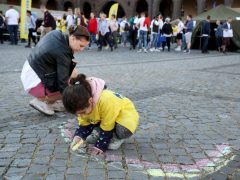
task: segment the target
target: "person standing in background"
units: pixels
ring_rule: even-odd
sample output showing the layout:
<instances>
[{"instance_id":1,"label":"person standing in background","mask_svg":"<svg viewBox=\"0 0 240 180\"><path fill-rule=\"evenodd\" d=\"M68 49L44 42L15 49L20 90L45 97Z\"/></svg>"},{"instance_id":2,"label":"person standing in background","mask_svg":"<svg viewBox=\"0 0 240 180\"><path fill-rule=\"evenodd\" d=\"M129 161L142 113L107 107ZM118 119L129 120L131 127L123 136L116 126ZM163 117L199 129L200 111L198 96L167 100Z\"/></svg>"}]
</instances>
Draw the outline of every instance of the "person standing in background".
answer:
<instances>
[{"instance_id":1,"label":"person standing in background","mask_svg":"<svg viewBox=\"0 0 240 180\"><path fill-rule=\"evenodd\" d=\"M67 18L66 14L63 14L63 16L60 23L61 23L61 31L64 33L66 33L67 23L66 18Z\"/></svg>"},{"instance_id":2,"label":"person standing in background","mask_svg":"<svg viewBox=\"0 0 240 180\"><path fill-rule=\"evenodd\" d=\"M148 27L146 23L145 22L146 16L145 18L145 14L143 11L141 14L141 17L139 18L137 26L138 26L140 31L139 32L139 40L138 45L139 49L138 52L142 52L142 44L144 44L144 52L147 53L147 37Z\"/></svg>"},{"instance_id":3,"label":"person standing in background","mask_svg":"<svg viewBox=\"0 0 240 180\"><path fill-rule=\"evenodd\" d=\"M56 29L56 22L54 18L48 10L45 5L41 5L40 8L43 13L44 13L44 17L43 21L42 26L41 38L51 31Z\"/></svg>"},{"instance_id":4,"label":"person standing in background","mask_svg":"<svg viewBox=\"0 0 240 180\"><path fill-rule=\"evenodd\" d=\"M162 45L163 51L165 50L165 46L167 43L168 51L169 53L170 49L171 38L173 34L172 24L171 26L170 22L170 18L168 16L165 20L165 22L162 28L162 32L164 37L166 37L166 41L164 41Z\"/></svg>"},{"instance_id":5,"label":"person standing in background","mask_svg":"<svg viewBox=\"0 0 240 180\"><path fill-rule=\"evenodd\" d=\"M209 53L208 50L208 41L211 30L210 22L210 18L211 18L208 14L206 21L205 19L202 23L202 38L201 36L202 40L202 53Z\"/></svg>"},{"instance_id":6,"label":"person standing in background","mask_svg":"<svg viewBox=\"0 0 240 180\"><path fill-rule=\"evenodd\" d=\"M113 38L113 45L116 50L117 47L117 38L118 30L119 26L117 21L116 18L115 14L112 14L111 17L109 24L110 30L111 30L111 34Z\"/></svg>"},{"instance_id":7,"label":"person standing in background","mask_svg":"<svg viewBox=\"0 0 240 180\"><path fill-rule=\"evenodd\" d=\"M182 21L181 17L178 17L178 22L179 20L178 25L178 30L176 38L177 40L177 49L176 47L175 51L181 51L182 41L183 31L184 25Z\"/></svg>"},{"instance_id":8,"label":"person standing in background","mask_svg":"<svg viewBox=\"0 0 240 180\"><path fill-rule=\"evenodd\" d=\"M233 32L231 24L232 20L232 18L230 17L228 17L227 22L223 24L222 29L223 27L223 42L222 49L224 54L226 54L226 51L230 44L230 38L233 37ZM224 34L228 33L227 36Z\"/></svg>"},{"instance_id":9,"label":"person standing in background","mask_svg":"<svg viewBox=\"0 0 240 180\"><path fill-rule=\"evenodd\" d=\"M113 47L111 38L110 37L109 27L108 20L106 18L106 14L102 13L101 13L99 22L98 26L99 24L99 42L100 44L98 48L98 51L101 51L102 49L103 44L104 46L104 40L108 45L109 43L109 45L111 49L111 51L113 51Z\"/></svg>"},{"instance_id":10,"label":"person standing in background","mask_svg":"<svg viewBox=\"0 0 240 180\"><path fill-rule=\"evenodd\" d=\"M121 23L120 22L121 32L121 40L123 47L126 47L126 45L128 37L128 33L130 29L130 26L127 20L127 19L126 15L124 18L123 16Z\"/></svg>"},{"instance_id":11,"label":"person standing in background","mask_svg":"<svg viewBox=\"0 0 240 180\"><path fill-rule=\"evenodd\" d=\"M216 31L215 33L216 41L217 49L220 53L221 51L222 42L223 34L222 25L220 21L221 20L217 20L216 22L217 28L214 30Z\"/></svg>"},{"instance_id":12,"label":"person standing in background","mask_svg":"<svg viewBox=\"0 0 240 180\"><path fill-rule=\"evenodd\" d=\"M92 43L97 43L96 38L96 36L98 28L98 23L96 18L93 12L91 12L90 15L91 19L89 21L88 26L88 30L90 34L90 37L89 50L91 50L91 47Z\"/></svg>"},{"instance_id":13,"label":"person standing in background","mask_svg":"<svg viewBox=\"0 0 240 180\"><path fill-rule=\"evenodd\" d=\"M73 12L71 8L68 8L68 14L66 19L67 23L67 30L68 30L70 26L74 25L74 17Z\"/></svg>"},{"instance_id":14,"label":"person standing in background","mask_svg":"<svg viewBox=\"0 0 240 180\"><path fill-rule=\"evenodd\" d=\"M192 15L188 15L187 18L186 26L184 27L186 31L185 36L186 40L187 48L184 52L185 53L190 53L191 43L192 34L193 28L193 24Z\"/></svg>"},{"instance_id":15,"label":"person standing in background","mask_svg":"<svg viewBox=\"0 0 240 180\"><path fill-rule=\"evenodd\" d=\"M129 33L129 39L131 46L130 45L130 50L131 50L136 48L137 40L138 29L137 25L138 21L138 15L137 13L134 17L130 18L129 22L131 27Z\"/></svg>"},{"instance_id":16,"label":"person standing in background","mask_svg":"<svg viewBox=\"0 0 240 180\"><path fill-rule=\"evenodd\" d=\"M18 11L15 10L11 4L9 7L9 10L7 10L5 15L7 27L8 31L10 35L11 43L11 45L17 45L18 43L18 31L19 19L19 15Z\"/></svg>"},{"instance_id":17,"label":"person standing in background","mask_svg":"<svg viewBox=\"0 0 240 180\"><path fill-rule=\"evenodd\" d=\"M151 23L151 27L150 25L151 31L151 37L150 48L150 52L157 51L159 52L161 50L157 49L157 42L159 34L159 16L157 16L159 15L155 16Z\"/></svg>"},{"instance_id":18,"label":"person standing in background","mask_svg":"<svg viewBox=\"0 0 240 180\"><path fill-rule=\"evenodd\" d=\"M4 12L0 11L0 41L2 45L4 43L4 39L3 35L4 27L5 19L3 15L3 13Z\"/></svg>"},{"instance_id":19,"label":"person standing in background","mask_svg":"<svg viewBox=\"0 0 240 180\"><path fill-rule=\"evenodd\" d=\"M34 43L36 46L36 39L34 35L33 37L33 32L35 31L36 25L35 19L32 15L31 11L27 10L27 19L28 35L28 45L24 47L29 48L31 48L31 41L32 39Z\"/></svg>"}]
</instances>

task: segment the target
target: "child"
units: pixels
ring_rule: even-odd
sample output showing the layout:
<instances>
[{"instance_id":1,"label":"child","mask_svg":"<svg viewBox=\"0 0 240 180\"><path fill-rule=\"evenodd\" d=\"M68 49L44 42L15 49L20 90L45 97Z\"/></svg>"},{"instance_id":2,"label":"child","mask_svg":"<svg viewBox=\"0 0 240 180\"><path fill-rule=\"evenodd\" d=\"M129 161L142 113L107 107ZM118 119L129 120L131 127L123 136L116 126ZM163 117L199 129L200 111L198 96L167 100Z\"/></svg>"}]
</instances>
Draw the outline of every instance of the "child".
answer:
<instances>
[{"instance_id":1,"label":"child","mask_svg":"<svg viewBox=\"0 0 240 180\"><path fill-rule=\"evenodd\" d=\"M138 125L139 117L138 113L135 108L133 103L127 98L119 94L112 91L101 88L93 90L91 83L91 78L86 78L85 74L79 74L77 77L70 80L71 85L64 90L63 97L63 103L67 111L73 114L77 114L79 123L79 127L76 131L74 136L73 143L81 142L83 140L85 141L86 139L92 132L95 127L100 127L100 132L94 147L90 149L90 153L94 155L102 154L107 149L118 149L124 141L124 139L129 137L134 134L136 130ZM115 133L116 137L117 138L113 138L113 133Z\"/></svg>"}]
</instances>

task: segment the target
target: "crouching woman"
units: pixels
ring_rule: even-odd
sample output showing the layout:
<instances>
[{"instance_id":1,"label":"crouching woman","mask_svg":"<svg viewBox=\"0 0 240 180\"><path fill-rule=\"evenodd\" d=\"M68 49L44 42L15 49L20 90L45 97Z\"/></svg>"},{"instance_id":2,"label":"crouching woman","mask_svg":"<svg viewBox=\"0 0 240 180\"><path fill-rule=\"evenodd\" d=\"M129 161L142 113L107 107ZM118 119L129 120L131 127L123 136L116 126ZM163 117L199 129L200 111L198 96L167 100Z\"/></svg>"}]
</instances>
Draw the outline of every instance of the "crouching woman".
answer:
<instances>
[{"instance_id":1,"label":"crouching woman","mask_svg":"<svg viewBox=\"0 0 240 180\"><path fill-rule=\"evenodd\" d=\"M90 36L86 27L80 26L72 26L69 30L69 36L57 30L52 31L42 38L35 48L32 51L28 57L23 67L21 75L21 79L25 90L31 95L36 98L32 99L29 104L34 108L43 113L47 115L53 115L55 111L61 110L63 106L61 102L61 95L64 90L68 85L69 77L76 77L77 74L75 69L76 63L74 60L74 53L81 52L89 43Z\"/></svg>"}]
</instances>

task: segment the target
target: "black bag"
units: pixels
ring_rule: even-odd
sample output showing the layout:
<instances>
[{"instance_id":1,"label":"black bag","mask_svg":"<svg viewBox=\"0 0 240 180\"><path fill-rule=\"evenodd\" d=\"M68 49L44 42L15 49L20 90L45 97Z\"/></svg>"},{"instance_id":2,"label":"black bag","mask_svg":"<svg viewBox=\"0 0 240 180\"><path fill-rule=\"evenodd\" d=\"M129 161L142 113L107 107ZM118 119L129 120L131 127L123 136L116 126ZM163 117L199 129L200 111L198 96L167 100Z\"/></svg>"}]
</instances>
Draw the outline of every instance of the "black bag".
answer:
<instances>
[{"instance_id":1,"label":"black bag","mask_svg":"<svg viewBox=\"0 0 240 180\"><path fill-rule=\"evenodd\" d=\"M130 30L130 26L128 22L125 23L124 31L129 31Z\"/></svg>"}]
</instances>

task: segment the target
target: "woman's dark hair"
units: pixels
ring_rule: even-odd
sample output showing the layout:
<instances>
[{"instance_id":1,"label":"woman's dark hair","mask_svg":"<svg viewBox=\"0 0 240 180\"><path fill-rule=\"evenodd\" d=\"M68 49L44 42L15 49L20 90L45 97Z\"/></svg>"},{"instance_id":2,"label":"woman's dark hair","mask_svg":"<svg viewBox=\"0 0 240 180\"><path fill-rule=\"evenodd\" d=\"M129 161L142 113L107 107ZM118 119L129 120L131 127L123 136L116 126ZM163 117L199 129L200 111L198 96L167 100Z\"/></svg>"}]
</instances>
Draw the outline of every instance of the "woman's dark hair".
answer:
<instances>
[{"instance_id":1,"label":"woman's dark hair","mask_svg":"<svg viewBox=\"0 0 240 180\"><path fill-rule=\"evenodd\" d=\"M71 26L70 26L68 30L69 30L69 35L73 35L74 36L78 39L85 38L88 42L90 39L90 35L87 28L85 27L80 25L76 26L77 25L73 25Z\"/></svg>"},{"instance_id":2,"label":"woman's dark hair","mask_svg":"<svg viewBox=\"0 0 240 180\"><path fill-rule=\"evenodd\" d=\"M82 110L90 106L89 101L89 100L92 96L92 92L91 87L89 83L86 79L86 76L83 74L79 74L76 78L72 78L70 81L70 85L64 90L63 94L62 99L64 106L69 113L75 114L78 110Z\"/></svg>"}]
</instances>

